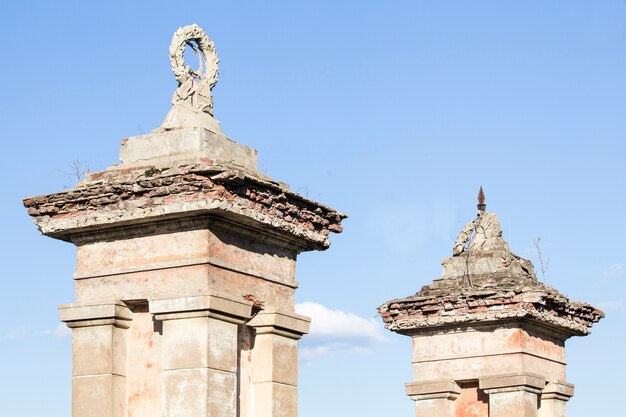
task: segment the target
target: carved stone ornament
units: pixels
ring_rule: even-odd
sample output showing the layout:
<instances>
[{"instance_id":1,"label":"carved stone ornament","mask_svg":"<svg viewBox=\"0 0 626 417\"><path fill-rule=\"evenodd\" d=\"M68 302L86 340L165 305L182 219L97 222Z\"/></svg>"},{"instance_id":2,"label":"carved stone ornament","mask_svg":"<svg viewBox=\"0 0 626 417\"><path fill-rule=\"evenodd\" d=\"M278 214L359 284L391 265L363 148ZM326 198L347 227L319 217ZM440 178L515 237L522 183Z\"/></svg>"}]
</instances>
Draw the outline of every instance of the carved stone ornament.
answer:
<instances>
[{"instance_id":1,"label":"carved stone ornament","mask_svg":"<svg viewBox=\"0 0 626 417\"><path fill-rule=\"evenodd\" d=\"M179 84L171 102L175 105L181 104L195 111L206 113L213 116L213 100L211 91L217 82L218 76L218 66L219 62L214 43L199 26L194 24L181 27L174 33L169 51L172 70ZM199 59L199 68L195 70L185 63L183 54L187 46L191 47Z\"/></svg>"}]
</instances>

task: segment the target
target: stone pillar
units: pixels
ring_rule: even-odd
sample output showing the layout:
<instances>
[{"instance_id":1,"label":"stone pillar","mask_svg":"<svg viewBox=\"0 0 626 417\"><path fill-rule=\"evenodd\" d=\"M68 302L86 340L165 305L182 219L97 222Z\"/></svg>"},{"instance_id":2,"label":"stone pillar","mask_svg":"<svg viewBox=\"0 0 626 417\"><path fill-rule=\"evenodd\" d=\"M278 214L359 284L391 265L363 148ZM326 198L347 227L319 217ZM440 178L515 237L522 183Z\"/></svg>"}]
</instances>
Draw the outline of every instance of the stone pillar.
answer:
<instances>
[{"instance_id":1,"label":"stone pillar","mask_svg":"<svg viewBox=\"0 0 626 417\"><path fill-rule=\"evenodd\" d=\"M131 311L121 302L90 305L61 305L59 309L60 317L72 331L72 417L126 417L126 335L132 315Z\"/></svg>"},{"instance_id":2,"label":"stone pillar","mask_svg":"<svg viewBox=\"0 0 626 417\"><path fill-rule=\"evenodd\" d=\"M485 211L484 191L480 188L477 217L462 229L454 244L451 257L442 261L442 276L408 297L388 301L378 309L387 329L413 338L413 372L416 385L411 385L411 397L416 400L428 399L429 402L416 401L417 412L434 416L450 415L451 401L440 401L436 408L422 384L431 380L458 381L461 390L459 399L455 401L455 415L471 417L549 417L565 415L564 401L572 394L568 385L550 384L544 389L546 381L562 381L566 376L565 342L569 337L587 335L591 326L605 315L587 303L580 303L569 299L538 281L531 262L513 253L505 240L497 216Z\"/></svg>"},{"instance_id":3,"label":"stone pillar","mask_svg":"<svg viewBox=\"0 0 626 417\"><path fill-rule=\"evenodd\" d=\"M238 357L238 325L251 316L251 305L240 301L213 295L152 300L149 304L150 313L155 314L155 319L163 322L163 417L237 417L238 383L237 379Z\"/></svg>"},{"instance_id":4,"label":"stone pillar","mask_svg":"<svg viewBox=\"0 0 626 417\"><path fill-rule=\"evenodd\" d=\"M252 400L254 404L254 416L259 417L297 417L297 388L298 380L297 365L298 361L297 340L309 331L310 318L291 313L273 312L261 312L247 324L255 329L254 347L252 351Z\"/></svg>"},{"instance_id":5,"label":"stone pillar","mask_svg":"<svg viewBox=\"0 0 626 417\"><path fill-rule=\"evenodd\" d=\"M438 380L440 381L418 382L405 383L405 392L415 403L415 417L428 417L432 416L441 417L455 417L455 400L461 395L461 390L455 381L449 380Z\"/></svg>"},{"instance_id":6,"label":"stone pillar","mask_svg":"<svg viewBox=\"0 0 626 417\"><path fill-rule=\"evenodd\" d=\"M545 381L542 377L530 374L510 374L483 378L479 380L479 385L489 396L489 417L538 417L539 396L545 385Z\"/></svg>"},{"instance_id":7,"label":"stone pillar","mask_svg":"<svg viewBox=\"0 0 626 417\"><path fill-rule=\"evenodd\" d=\"M74 327L74 416L117 417L226 417L295 416L297 380L296 340L308 330L308 321L294 314L297 255L305 251L328 249L330 234L342 232L341 222L346 215L291 191L287 185L257 170L257 151L225 136L214 116L210 91L217 79L217 59L215 49L207 34L195 24L176 30L169 51L178 87L171 110L162 126L142 135L123 139L119 163L88 176L71 190L24 199L24 203L42 234L77 245L76 306L97 305L101 307L62 308L62 318ZM205 57L203 73L189 79L183 55L189 41L195 41ZM254 329L243 324L251 317L252 305L257 310L290 312L257 316L258 346L254 350ZM123 330L123 321L132 316L134 321L127 332ZM257 362L254 385L252 360L253 350Z\"/></svg>"},{"instance_id":8,"label":"stone pillar","mask_svg":"<svg viewBox=\"0 0 626 417\"><path fill-rule=\"evenodd\" d=\"M542 391L540 407L538 415L540 417L566 417L566 403L574 394L574 386L565 382L549 382Z\"/></svg>"}]
</instances>

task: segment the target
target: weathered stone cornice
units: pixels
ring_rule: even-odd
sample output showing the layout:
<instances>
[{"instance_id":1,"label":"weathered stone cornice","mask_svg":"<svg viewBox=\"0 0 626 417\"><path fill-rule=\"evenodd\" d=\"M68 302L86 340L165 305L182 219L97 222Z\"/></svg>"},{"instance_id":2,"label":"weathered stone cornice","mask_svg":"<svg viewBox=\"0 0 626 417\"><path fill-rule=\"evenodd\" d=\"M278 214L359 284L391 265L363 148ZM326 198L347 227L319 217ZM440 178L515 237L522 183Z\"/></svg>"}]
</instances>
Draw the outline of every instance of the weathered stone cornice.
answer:
<instances>
[{"instance_id":1,"label":"weathered stone cornice","mask_svg":"<svg viewBox=\"0 0 626 417\"><path fill-rule=\"evenodd\" d=\"M282 184L256 173L226 165L212 165L209 160L199 164L178 166L167 168L144 167L127 170L109 170L91 175L75 188L58 193L24 199L24 205L43 234L60 239L72 241L72 236L78 234L82 235L122 226L129 226L176 218L212 215L236 218L253 227L262 228L298 241L303 249L326 249L329 245L327 238L330 232L341 233L341 222L345 215L290 191Z\"/></svg>"},{"instance_id":2,"label":"weathered stone cornice","mask_svg":"<svg viewBox=\"0 0 626 417\"><path fill-rule=\"evenodd\" d=\"M428 286L414 296L389 301L378 308L387 329L400 333L409 333L429 328L444 327L453 327L463 324L489 323L510 321L511 319L535 321L554 328L567 336L580 335L587 335L592 324L598 322L604 315L601 311L586 303L573 302L555 290L540 283L536 283L532 286L512 288L472 289L467 288L449 292L446 296L428 295Z\"/></svg>"}]
</instances>

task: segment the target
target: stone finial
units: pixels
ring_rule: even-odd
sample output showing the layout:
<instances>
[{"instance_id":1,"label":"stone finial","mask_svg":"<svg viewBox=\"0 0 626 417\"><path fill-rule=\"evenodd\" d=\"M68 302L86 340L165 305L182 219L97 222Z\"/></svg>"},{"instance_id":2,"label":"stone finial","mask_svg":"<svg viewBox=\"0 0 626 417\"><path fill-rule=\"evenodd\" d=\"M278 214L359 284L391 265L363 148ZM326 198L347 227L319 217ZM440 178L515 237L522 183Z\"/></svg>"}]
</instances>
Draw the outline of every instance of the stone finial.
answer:
<instances>
[{"instance_id":1,"label":"stone finial","mask_svg":"<svg viewBox=\"0 0 626 417\"><path fill-rule=\"evenodd\" d=\"M218 67L219 61L213 41L207 36L204 30L195 24L181 27L174 33L169 50L170 61L178 86L172 98L173 107L165 118L161 129L168 130L183 127L204 127L213 131L219 131L219 123L214 118L212 90L218 79ZM183 53L188 45L195 52L199 60L199 66L197 70L186 64Z\"/></svg>"},{"instance_id":2,"label":"stone finial","mask_svg":"<svg viewBox=\"0 0 626 417\"><path fill-rule=\"evenodd\" d=\"M499 220L495 214L484 211L479 211L477 217L466 225L459 234L455 242L452 255L457 256L468 250L473 253L484 251L509 251L508 245L502 237L502 232Z\"/></svg>"},{"instance_id":3,"label":"stone finial","mask_svg":"<svg viewBox=\"0 0 626 417\"><path fill-rule=\"evenodd\" d=\"M480 189L478 195L477 194L478 203L477 207L479 211L485 211L486 207L485 200L485 195L482 186L480 186Z\"/></svg>"}]
</instances>

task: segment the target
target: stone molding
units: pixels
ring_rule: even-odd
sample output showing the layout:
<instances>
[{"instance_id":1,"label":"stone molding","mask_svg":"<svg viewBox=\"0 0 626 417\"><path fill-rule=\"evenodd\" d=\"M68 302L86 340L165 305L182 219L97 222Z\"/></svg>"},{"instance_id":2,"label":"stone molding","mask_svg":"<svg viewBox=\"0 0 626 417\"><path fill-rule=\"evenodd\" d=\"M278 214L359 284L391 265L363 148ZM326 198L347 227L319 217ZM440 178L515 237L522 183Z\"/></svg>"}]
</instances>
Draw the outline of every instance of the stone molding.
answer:
<instances>
[{"instance_id":1,"label":"stone molding","mask_svg":"<svg viewBox=\"0 0 626 417\"><path fill-rule=\"evenodd\" d=\"M444 399L455 400L461 395L461 390L458 384L452 380L434 380L436 381L420 382L411 382L405 383L405 393L414 401L433 399Z\"/></svg>"},{"instance_id":2,"label":"stone molding","mask_svg":"<svg viewBox=\"0 0 626 417\"><path fill-rule=\"evenodd\" d=\"M542 392L541 399L554 399L563 401L567 401L574 396L574 385L563 381L558 381L554 382L548 382Z\"/></svg>"},{"instance_id":3,"label":"stone molding","mask_svg":"<svg viewBox=\"0 0 626 417\"><path fill-rule=\"evenodd\" d=\"M243 324L251 315L252 303L242 300L238 300L221 295L204 295L174 298L170 298L149 300L149 312L154 314L156 320L174 320L198 317L210 317L219 319L237 324Z\"/></svg>"},{"instance_id":4,"label":"stone molding","mask_svg":"<svg viewBox=\"0 0 626 417\"><path fill-rule=\"evenodd\" d=\"M255 329L257 334L275 334L294 339L299 339L305 334L309 332L311 319L305 316L292 313L270 311L266 312L261 312L252 318L247 324Z\"/></svg>"},{"instance_id":5,"label":"stone molding","mask_svg":"<svg viewBox=\"0 0 626 417\"><path fill-rule=\"evenodd\" d=\"M216 258L207 256L199 257L169 262L163 262L130 267L104 270L97 270L93 272L80 274L75 272L71 277L75 280L80 280L105 277L160 270L192 266L209 265L263 279L272 282L292 288L298 288L298 282L289 283L277 276L271 275L267 273L257 271L251 268L247 268L220 260Z\"/></svg>"},{"instance_id":6,"label":"stone molding","mask_svg":"<svg viewBox=\"0 0 626 417\"><path fill-rule=\"evenodd\" d=\"M122 301L104 304L65 304L58 307L60 318L70 328L89 327L93 326L110 325L121 328L129 328L129 323L132 319L132 312Z\"/></svg>"},{"instance_id":7,"label":"stone molding","mask_svg":"<svg viewBox=\"0 0 626 417\"><path fill-rule=\"evenodd\" d=\"M528 373L519 373L515 374L507 374L485 377L479 379L479 388L488 394L504 392L518 391L522 390L538 394L541 394L542 390L545 386L545 379L539 375Z\"/></svg>"}]
</instances>

